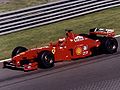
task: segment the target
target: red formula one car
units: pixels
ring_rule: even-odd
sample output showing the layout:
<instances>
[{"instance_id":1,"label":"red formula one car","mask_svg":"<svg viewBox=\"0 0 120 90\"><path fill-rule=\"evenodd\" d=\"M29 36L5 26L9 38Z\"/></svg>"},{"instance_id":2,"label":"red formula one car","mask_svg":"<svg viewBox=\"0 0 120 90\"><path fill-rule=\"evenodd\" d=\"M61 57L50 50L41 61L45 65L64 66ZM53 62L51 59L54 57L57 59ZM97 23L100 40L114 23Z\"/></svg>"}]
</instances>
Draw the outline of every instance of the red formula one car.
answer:
<instances>
[{"instance_id":1,"label":"red formula one car","mask_svg":"<svg viewBox=\"0 0 120 90\"><path fill-rule=\"evenodd\" d=\"M55 44L51 43L47 46L38 48L34 48L29 50L27 48L19 46L14 49L12 53L12 57L11 61L6 62L2 63L4 64L4 67L10 67L21 68L25 71L33 70L39 68L48 68L53 67L55 62L61 61L72 60L79 58L82 58L90 56L99 52L106 53L111 53L111 54L116 52L118 47L118 43L114 36L115 35L114 30L109 29L105 29L93 28L95 29L90 29L90 30L89 34L75 34L71 31L73 30L66 30L66 37L62 38L59 39Z\"/></svg>"}]
</instances>

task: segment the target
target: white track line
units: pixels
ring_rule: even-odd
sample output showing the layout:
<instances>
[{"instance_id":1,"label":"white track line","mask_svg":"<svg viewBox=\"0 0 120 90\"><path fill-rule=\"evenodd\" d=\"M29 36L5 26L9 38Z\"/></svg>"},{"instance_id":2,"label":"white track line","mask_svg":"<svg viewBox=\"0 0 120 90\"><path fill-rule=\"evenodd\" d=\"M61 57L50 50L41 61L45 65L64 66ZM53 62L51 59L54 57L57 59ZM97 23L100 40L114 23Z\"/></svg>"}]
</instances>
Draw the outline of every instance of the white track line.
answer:
<instances>
[{"instance_id":1,"label":"white track line","mask_svg":"<svg viewBox=\"0 0 120 90\"><path fill-rule=\"evenodd\" d=\"M10 61L11 59L12 58L8 58L10 59L0 60L0 63L6 61Z\"/></svg>"},{"instance_id":2,"label":"white track line","mask_svg":"<svg viewBox=\"0 0 120 90\"><path fill-rule=\"evenodd\" d=\"M120 37L120 35L116 35L115 37Z\"/></svg>"},{"instance_id":3,"label":"white track line","mask_svg":"<svg viewBox=\"0 0 120 90\"><path fill-rule=\"evenodd\" d=\"M0 60L0 63L6 61L10 61L11 59L12 58L8 58L10 59ZM115 37L120 37L120 35L116 35Z\"/></svg>"}]
</instances>

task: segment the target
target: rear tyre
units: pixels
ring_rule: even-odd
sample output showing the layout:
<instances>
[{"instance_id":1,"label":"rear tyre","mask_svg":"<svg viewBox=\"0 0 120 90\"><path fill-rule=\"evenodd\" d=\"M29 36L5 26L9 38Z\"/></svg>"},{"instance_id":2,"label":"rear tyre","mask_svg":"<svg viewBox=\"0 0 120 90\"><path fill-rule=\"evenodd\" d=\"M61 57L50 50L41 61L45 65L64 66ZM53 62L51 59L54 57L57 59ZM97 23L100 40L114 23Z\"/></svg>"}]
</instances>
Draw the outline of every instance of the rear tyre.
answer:
<instances>
[{"instance_id":1,"label":"rear tyre","mask_svg":"<svg viewBox=\"0 0 120 90\"><path fill-rule=\"evenodd\" d=\"M110 53L111 54L117 52L118 44L117 40L114 38L104 38L102 47L105 52L106 53Z\"/></svg>"},{"instance_id":2,"label":"rear tyre","mask_svg":"<svg viewBox=\"0 0 120 90\"><path fill-rule=\"evenodd\" d=\"M52 52L48 51L45 51L43 52L38 55L38 63L40 68L50 68L54 66L54 56Z\"/></svg>"},{"instance_id":3,"label":"rear tyre","mask_svg":"<svg viewBox=\"0 0 120 90\"><path fill-rule=\"evenodd\" d=\"M20 46L16 47L12 52L12 57L13 57L20 53L27 51L28 49L24 47Z\"/></svg>"}]
</instances>

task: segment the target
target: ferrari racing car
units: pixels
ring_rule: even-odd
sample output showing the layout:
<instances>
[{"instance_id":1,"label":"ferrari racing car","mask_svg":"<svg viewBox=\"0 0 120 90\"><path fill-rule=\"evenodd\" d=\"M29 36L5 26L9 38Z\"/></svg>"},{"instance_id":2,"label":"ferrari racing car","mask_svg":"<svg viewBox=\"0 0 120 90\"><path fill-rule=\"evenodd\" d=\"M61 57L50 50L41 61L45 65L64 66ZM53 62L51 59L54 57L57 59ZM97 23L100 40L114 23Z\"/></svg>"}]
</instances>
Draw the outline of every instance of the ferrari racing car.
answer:
<instances>
[{"instance_id":1,"label":"ferrari racing car","mask_svg":"<svg viewBox=\"0 0 120 90\"><path fill-rule=\"evenodd\" d=\"M89 34L76 34L71 31L73 30L66 30L66 37L62 38L59 38L57 42L55 43L51 43L47 46L42 47L38 48L29 49L29 51L27 48L20 46L16 47L12 52L12 57L11 61L6 61L2 64L5 66L3 66L4 68L9 67L21 68L25 71L34 70L38 68L49 68L53 67L55 62L70 60L72 60L80 58L84 58L90 56L99 52L102 53L109 53L111 54L116 52L118 47L118 43L116 39L114 38L115 34L114 30L109 29L95 28L94 29L90 29Z\"/></svg>"}]
</instances>

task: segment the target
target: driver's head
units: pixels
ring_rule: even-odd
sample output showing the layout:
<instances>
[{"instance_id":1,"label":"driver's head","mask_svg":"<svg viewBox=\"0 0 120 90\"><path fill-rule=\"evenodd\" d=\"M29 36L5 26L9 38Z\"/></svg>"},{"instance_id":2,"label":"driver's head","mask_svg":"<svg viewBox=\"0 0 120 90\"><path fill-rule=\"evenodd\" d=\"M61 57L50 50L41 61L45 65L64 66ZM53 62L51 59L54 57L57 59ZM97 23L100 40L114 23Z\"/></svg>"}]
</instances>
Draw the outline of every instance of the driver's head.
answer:
<instances>
[{"instance_id":1,"label":"driver's head","mask_svg":"<svg viewBox=\"0 0 120 90\"><path fill-rule=\"evenodd\" d=\"M71 36L71 31L73 30L64 30L66 31L66 35L67 37Z\"/></svg>"}]
</instances>

